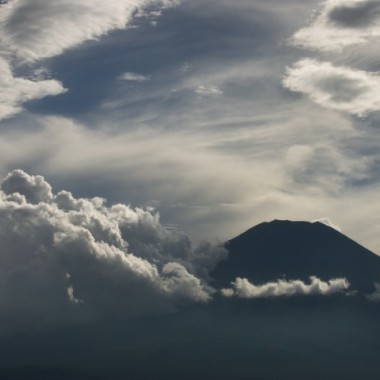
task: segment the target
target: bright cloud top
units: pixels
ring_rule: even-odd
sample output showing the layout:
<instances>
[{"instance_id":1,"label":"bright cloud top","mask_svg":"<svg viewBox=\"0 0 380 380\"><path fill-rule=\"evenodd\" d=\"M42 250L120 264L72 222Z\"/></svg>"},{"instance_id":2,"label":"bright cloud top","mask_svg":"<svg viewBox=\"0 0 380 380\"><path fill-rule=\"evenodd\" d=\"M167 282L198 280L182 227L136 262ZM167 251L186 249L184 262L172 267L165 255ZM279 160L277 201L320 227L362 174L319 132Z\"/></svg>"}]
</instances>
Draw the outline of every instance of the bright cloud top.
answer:
<instances>
[{"instance_id":1,"label":"bright cloud top","mask_svg":"<svg viewBox=\"0 0 380 380\"><path fill-rule=\"evenodd\" d=\"M343 278L333 279L326 282L323 281L314 276L310 277L310 284L307 284L300 280L293 280L289 281L285 280L279 280L276 282L271 282L261 285L255 285L245 278L236 278L236 280L231 283L233 287L228 289L222 289L222 294L226 297L230 297L234 296L247 299L277 297L288 297L302 295L329 295L342 292L348 289L350 285L348 281Z\"/></svg>"},{"instance_id":2,"label":"bright cloud top","mask_svg":"<svg viewBox=\"0 0 380 380\"><path fill-rule=\"evenodd\" d=\"M318 15L310 25L298 31L292 38L292 43L298 46L315 50L328 51L340 50L347 46L367 43L371 38L380 36L380 4L379 0L327 0L324 3Z\"/></svg>"},{"instance_id":3,"label":"bright cloud top","mask_svg":"<svg viewBox=\"0 0 380 380\"><path fill-rule=\"evenodd\" d=\"M299 61L292 67L287 69L287 74L283 81L283 85L291 91L303 93L316 103L326 108L350 113L359 116L363 116L370 112L376 111L380 109L380 76L360 70L343 67L338 67L326 62L322 62L311 59L304 59Z\"/></svg>"},{"instance_id":4,"label":"bright cloud top","mask_svg":"<svg viewBox=\"0 0 380 380\"><path fill-rule=\"evenodd\" d=\"M194 274L200 266L203 271L206 260L210 265L210 256L218 260L225 254L224 248L208 246L192 251L189 239L182 233L164 228L159 221L158 216L147 210L133 209L123 203L107 207L103 198L77 199L65 190L53 195L51 186L40 176L30 176L20 170L14 170L3 180L0 193L0 280L1 324L6 329L17 329L25 327L77 322L83 319L111 316L122 317L147 313L157 313L173 311L180 305L195 302L206 302L210 299L212 290Z\"/></svg>"},{"instance_id":5,"label":"bright cloud top","mask_svg":"<svg viewBox=\"0 0 380 380\"><path fill-rule=\"evenodd\" d=\"M85 41L99 37L112 30L125 28L132 17L134 12L143 7L150 5L156 5L164 7L176 4L177 0L111 0L107 1L95 0L74 1L70 0L14 0L2 5L1 30L3 47L14 53L22 60L33 61L58 55L68 48L73 47Z\"/></svg>"}]
</instances>

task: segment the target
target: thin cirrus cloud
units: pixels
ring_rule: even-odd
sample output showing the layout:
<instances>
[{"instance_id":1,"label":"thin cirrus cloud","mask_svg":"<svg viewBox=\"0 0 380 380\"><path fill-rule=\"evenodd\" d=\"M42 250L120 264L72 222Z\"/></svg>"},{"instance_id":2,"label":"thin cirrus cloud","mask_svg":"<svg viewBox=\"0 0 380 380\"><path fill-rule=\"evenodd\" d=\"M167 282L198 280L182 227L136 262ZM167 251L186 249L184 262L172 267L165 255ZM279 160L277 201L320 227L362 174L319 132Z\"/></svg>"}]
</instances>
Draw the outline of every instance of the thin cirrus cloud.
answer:
<instances>
[{"instance_id":1,"label":"thin cirrus cloud","mask_svg":"<svg viewBox=\"0 0 380 380\"><path fill-rule=\"evenodd\" d=\"M290 41L295 45L304 48L323 51L339 51L348 46L363 44L369 42L373 38L380 36L380 2L377 0L327 0L322 6L316 17L309 26L301 29L294 34Z\"/></svg>"},{"instance_id":2,"label":"thin cirrus cloud","mask_svg":"<svg viewBox=\"0 0 380 380\"><path fill-rule=\"evenodd\" d=\"M232 282L232 288L222 289L221 294L226 297L231 297L235 296L241 298L249 299L258 298L281 297L288 297L302 295L330 295L347 291L350 285L346 279L342 278L332 279L326 282L314 276L310 277L310 284L307 284L300 280L279 280L275 282L271 282L261 285L252 284L247 278L236 278L236 280Z\"/></svg>"},{"instance_id":3,"label":"thin cirrus cloud","mask_svg":"<svg viewBox=\"0 0 380 380\"><path fill-rule=\"evenodd\" d=\"M292 91L302 93L308 96L314 102L326 108L346 112L358 116L364 116L369 113L380 109L380 76L376 74L352 68L336 66L328 62L323 62L308 58L296 62L292 67L288 68L283 83L284 87Z\"/></svg>"},{"instance_id":4,"label":"thin cirrus cloud","mask_svg":"<svg viewBox=\"0 0 380 380\"><path fill-rule=\"evenodd\" d=\"M1 184L0 197L0 240L2 248L0 253L1 283L0 292L2 332L8 329L18 331L29 327L42 328L110 316L114 317L169 312L184 304L209 301L213 290L195 274L197 267L205 265L205 257L210 258L211 245L194 251L187 236L177 231L164 228L160 223L157 215L148 210L134 209L124 204L107 206L103 198L75 198L67 191L53 192L49 183L41 176L31 176L20 170L14 170L5 177ZM215 248L220 254L216 261L224 256L223 248Z\"/></svg>"}]
</instances>

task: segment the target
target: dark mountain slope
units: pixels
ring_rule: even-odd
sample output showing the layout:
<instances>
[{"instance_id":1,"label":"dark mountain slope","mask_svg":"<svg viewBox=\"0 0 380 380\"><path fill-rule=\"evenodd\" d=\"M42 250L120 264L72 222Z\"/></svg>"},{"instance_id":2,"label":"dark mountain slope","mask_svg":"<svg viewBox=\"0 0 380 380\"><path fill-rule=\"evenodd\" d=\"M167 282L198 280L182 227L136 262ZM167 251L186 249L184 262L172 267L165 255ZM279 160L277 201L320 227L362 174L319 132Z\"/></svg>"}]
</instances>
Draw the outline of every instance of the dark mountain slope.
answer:
<instances>
[{"instance_id":1,"label":"dark mountain slope","mask_svg":"<svg viewBox=\"0 0 380 380\"><path fill-rule=\"evenodd\" d=\"M373 283L380 280L380 257L355 242L334 229L320 223L282 221L276 220L271 222L259 224L233 239L229 241L225 245L229 252L229 259L219 264L212 274L218 285L226 286L237 277L244 277L255 283L261 283L275 280L281 278L307 280L309 276L314 275L324 280L328 280L332 278L345 277L350 281L352 288L364 292L369 292L373 290Z\"/></svg>"}]
</instances>

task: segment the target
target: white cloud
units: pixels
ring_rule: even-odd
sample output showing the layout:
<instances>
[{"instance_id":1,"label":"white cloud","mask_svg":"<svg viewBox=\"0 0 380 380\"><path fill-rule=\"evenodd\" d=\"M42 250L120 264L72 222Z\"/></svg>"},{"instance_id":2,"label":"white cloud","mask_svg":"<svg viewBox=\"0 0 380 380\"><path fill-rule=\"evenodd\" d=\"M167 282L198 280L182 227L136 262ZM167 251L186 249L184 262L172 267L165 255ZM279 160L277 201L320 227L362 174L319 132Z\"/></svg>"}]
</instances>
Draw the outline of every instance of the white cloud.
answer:
<instances>
[{"instance_id":1,"label":"white cloud","mask_svg":"<svg viewBox=\"0 0 380 380\"><path fill-rule=\"evenodd\" d=\"M333 223L332 222L329 218L325 217L323 218L321 218L312 220L312 223L318 222L319 223L325 224L325 225L334 229L340 232L341 232L341 228L337 225Z\"/></svg>"},{"instance_id":2,"label":"white cloud","mask_svg":"<svg viewBox=\"0 0 380 380\"><path fill-rule=\"evenodd\" d=\"M292 43L303 48L325 51L341 50L346 46L363 44L370 42L372 38L376 38L380 36L380 2L377 0L328 0L323 3L321 8L316 17L308 27L303 28L296 32L292 38Z\"/></svg>"},{"instance_id":3,"label":"white cloud","mask_svg":"<svg viewBox=\"0 0 380 380\"><path fill-rule=\"evenodd\" d=\"M16 54L19 59L33 61L54 56L60 54L65 50L88 40L100 37L110 31L117 29L125 29L134 12L140 8L149 5L157 5L161 7L165 7L175 4L177 0L85 0L81 1L63 0L51 0L47 2L43 0L14 0L1 6L2 14L0 22L3 48Z\"/></svg>"},{"instance_id":4,"label":"white cloud","mask_svg":"<svg viewBox=\"0 0 380 380\"><path fill-rule=\"evenodd\" d=\"M99 198L85 199L76 199L66 190L53 195L50 185L40 176L31 176L20 170L14 170L2 181L0 195L0 243L2 248L0 254L0 320L5 329L15 329L77 322L89 318L101 318L105 316L125 316L172 311L179 305L191 302L206 302L210 299L212 290L200 279L189 271L204 262L205 249L193 250L187 236L177 231L166 229L160 224L158 215L142 209L134 209L122 203L107 207L104 199ZM216 261L216 250L223 256L225 250L207 246Z\"/></svg>"},{"instance_id":5,"label":"white cloud","mask_svg":"<svg viewBox=\"0 0 380 380\"><path fill-rule=\"evenodd\" d=\"M131 72L126 72L119 76L120 81L121 80L130 81L135 81L139 82L149 80L149 77L137 73Z\"/></svg>"},{"instance_id":6,"label":"white cloud","mask_svg":"<svg viewBox=\"0 0 380 380\"><path fill-rule=\"evenodd\" d=\"M18 77L14 77L10 66L4 59L0 58L0 120L11 116L21 111L24 102L45 97L64 93L66 90L61 83L55 80L39 80L38 78L34 80Z\"/></svg>"},{"instance_id":7,"label":"white cloud","mask_svg":"<svg viewBox=\"0 0 380 380\"><path fill-rule=\"evenodd\" d=\"M67 49L74 47L88 40L95 39L115 29L125 29L132 18L135 11L149 5L154 5L161 9L177 4L179 0L114 0L110 1L94 0L86 0L77 2L70 0L13 0L0 5L0 31L1 35L0 48L0 120L14 115L22 111L22 104L27 101L64 93L66 89L56 80L44 78L44 68L36 69L30 78L14 77L12 73L12 65L16 65L33 62L61 54ZM142 80L142 76L131 78L124 77L125 80Z\"/></svg>"},{"instance_id":8,"label":"white cloud","mask_svg":"<svg viewBox=\"0 0 380 380\"><path fill-rule=\"evenodd\" d=\"M220 89L220 88L214 85L198 85L196 89L195 90L196 93L200 95L222 95L223 93Z\"/></svg>"},{"instance_id":9,"label":"white cloud","mask_svg":"<svg viewBox=\"0 0 380 380\"><path fill-rule=\"evenodd\" d=\"M339 67L327 62L321 62L311 59L304 59L295 63L293 67L287 69L287 74L283 81L283 85L291 91L298 92L305 94L314 102L326 108L350 113L359 116L363 116L370 112L376 111L380 109L380 75L346 67Z\"/></svg>"},{"instance_id":10,"label":"white cloud","mask_svg":"<svg viewBox=\"0 0 380 380\"><path fill-rule=\"evenodd\" d=\"M302 295L329 295L343 292L349 288L349 282L343 278L333 279L326 282L323 281L314 276L310 277L310 284L307 284L300 280L293 280L289 281L285 280L279 280L276 282L271 282L261 285L254 285L245 278L236 278L236 280L231 283L233 287L229 289L222 289L222 294L226 297L236 296L240 298L258 298L279 297L286 296L286 297Z\"/></svg>"},{"instance_id":11,"label":"white cloud","mask_svg":"<svg viewBox=\"0 0 380 380\"><path fill-rule=\"evenodd\" d=\"M380 283L376 283L374 284L375 288L375 291L372 293L367 295L366 297L369 301L374 302L380 302Z\"/></svg>"}]
</instances>

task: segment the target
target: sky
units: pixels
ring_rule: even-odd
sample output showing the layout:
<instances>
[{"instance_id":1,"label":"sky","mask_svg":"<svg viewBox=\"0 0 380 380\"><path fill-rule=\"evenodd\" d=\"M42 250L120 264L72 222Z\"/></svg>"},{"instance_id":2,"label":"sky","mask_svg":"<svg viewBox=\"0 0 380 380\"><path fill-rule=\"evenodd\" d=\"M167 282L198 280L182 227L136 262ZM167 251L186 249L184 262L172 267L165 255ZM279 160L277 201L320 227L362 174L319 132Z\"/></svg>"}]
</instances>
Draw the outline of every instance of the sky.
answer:
<instances>
[{"instance_id":1,"label":"sky","mask_svg":"<svg viewBox=\"0 0 380 380\"><path fill-rule=\"evenodd\" d=\"M0 44L0 173L2 178L17 168L31 175L42 175L56 191L68 190L78 197L102 197L110 204L120 203L156 210L163 225L183 231L194 241L225 241L258 223L275 219L306 220L325 220L374 252L380 253L380 205L377 200L380 187L380 161L378 125L380 104L380 82L378 58L380 26L380 3L375 0L324 1L276 0L239 0L232 2L221 0L127 0L74 2L70 0L2 0L0 7L0 26L2 38Z\"/></svg>"},{"instance_id":2,"label":"sky","mask_svg":"<svg viewBox=\"0 0 380 380\"><path fill-rule=\"evenodd\" d=\"M116 318L173 312L190 304L208 304L217 293L226 298L262 298L318 295L353 294L346 278L275 279L263 285L251 279L237 277L226 289L213 289L210 273L228 253L221 244L260 222L276 219L322 221L380 255L380 137L378 132L380 117L380 77L379 70L380 0L233 0L82 0L0 0L0 285L0 334ZM376 283L373 294L366 294L367 300L380 300L380 285Z\"/></svg>"}]
</instances>

